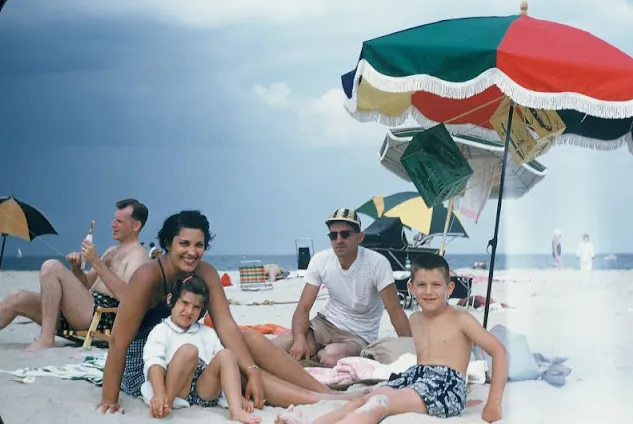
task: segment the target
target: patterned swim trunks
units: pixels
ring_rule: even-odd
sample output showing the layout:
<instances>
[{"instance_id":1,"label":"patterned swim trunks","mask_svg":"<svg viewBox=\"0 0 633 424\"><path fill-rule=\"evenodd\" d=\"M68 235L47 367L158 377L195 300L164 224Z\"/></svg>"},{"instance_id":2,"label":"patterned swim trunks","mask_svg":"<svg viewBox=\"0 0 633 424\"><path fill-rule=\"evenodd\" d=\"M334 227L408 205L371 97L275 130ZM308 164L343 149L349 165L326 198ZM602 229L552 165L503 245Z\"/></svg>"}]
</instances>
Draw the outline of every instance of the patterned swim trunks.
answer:
<instances>
[{"instance_id":1,"label":"patterned swim trunks","mask_svg":"<svg viewBox=\"0 0 633 424\"><path fill-rule=\"evenodd\" d=\"M459 416L466 406L466 381L462 374L445 366L414 365L402 373L391 375L387 386L397 389L411 388L423 399L429 415L444 418Z\"/></svg>"},{"instance_id":2,"label":"patterned swim trunks","mask_svg":"<svg viewBox=\"0 0 633 424\"><path fill-rule=\"evenodd\" d=\"M116 299L107 295L97 292L90 292L93 298L94 304L93 316L97 308L110 308L119 306L119 301ZM103 313L97 327L97 331L102 332L108 332L112 330L116 314L117 313ZM68 331L77 330L72 328L62 313L60 316L60 321L58 333Z\"/></svg>"},{"instance_id":3,"label":"patterned swim trunks","mask_svg":"<svg viewBox=\"0 0 633 424\"><path fill-rule=\"evenodd\" d=\"M191 405L198 405L204 407L212 407L217 405L219 400L219 396L216 398L211 400L201 399L197 392L197 384L198 380L208 365L198 357L198 363L192 380L191 387L189 394L186 400Z\"/></svg>"}]
</instances>

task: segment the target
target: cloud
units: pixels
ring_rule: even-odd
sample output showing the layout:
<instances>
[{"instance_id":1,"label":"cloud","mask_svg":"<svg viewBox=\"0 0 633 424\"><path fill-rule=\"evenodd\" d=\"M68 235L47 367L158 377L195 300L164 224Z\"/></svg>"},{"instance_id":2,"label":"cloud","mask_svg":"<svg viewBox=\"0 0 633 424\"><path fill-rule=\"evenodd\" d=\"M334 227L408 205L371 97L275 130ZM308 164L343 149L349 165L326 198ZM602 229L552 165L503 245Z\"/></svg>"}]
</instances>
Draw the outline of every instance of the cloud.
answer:
<instances>
[{"instance_id":1,"label":"cloud","mask_svg":"<svg viewBox=\"0 0 633 424\"><path fill-rule=\"evenodd\" d=\"M344 108L346 97L341 89L330 89L317 98L307 99L301 99L294 96L289 86L283 82L271 83L268 87L257 84L253 86L252 91L261 101L279 111L284 112L281 119L288 122L296 122L298 131L302 134L302 138L319 147L333 147L348 148L362 145L379 146L385 133L385 127L376 123L361 123L353 119Z\"/></svg>"},{"instance_id":2,"label":"cloud","mask_svg":"<svg viewBox=\"0 0 633 424\"><path fill-rule=\"evenodd\" d=\"M267 88L259 84L254 84L252 91L263 101L270 106L284 108L293 106L295 103L291 96L291 89L284 83L273 83Z\"/></svg>"}]
</instances>

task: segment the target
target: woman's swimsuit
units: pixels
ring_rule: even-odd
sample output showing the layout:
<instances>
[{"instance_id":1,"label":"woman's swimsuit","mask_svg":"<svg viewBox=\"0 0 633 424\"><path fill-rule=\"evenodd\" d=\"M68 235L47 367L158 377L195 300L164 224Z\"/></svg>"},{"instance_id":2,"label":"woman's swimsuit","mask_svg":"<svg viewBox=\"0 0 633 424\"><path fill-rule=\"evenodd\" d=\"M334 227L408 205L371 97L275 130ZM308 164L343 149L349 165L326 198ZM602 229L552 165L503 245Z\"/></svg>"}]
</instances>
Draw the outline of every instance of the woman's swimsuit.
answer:
<instances>
[{"instance_id":1,"label":"woman's swimsuit","mask_svg":"<svg viewBox=\"0 0 633 424\"><path fill-rule=\"evenodd\" d=\"M126 354L126 361L121 386L121 390L130 396L136 397L141 396L140 388L144 381L145 381L143 371L144 364L143 359L143 349L149 334L154 326L170 315L171 311L165 300L161 302L156 306L148 310L145 315L142 321L137 334L130 344ZM168 292L168 286L166 277L160 257L158 261L161 270L163 282L163 292L166 300Z\"/></svg>"}]
</instances>

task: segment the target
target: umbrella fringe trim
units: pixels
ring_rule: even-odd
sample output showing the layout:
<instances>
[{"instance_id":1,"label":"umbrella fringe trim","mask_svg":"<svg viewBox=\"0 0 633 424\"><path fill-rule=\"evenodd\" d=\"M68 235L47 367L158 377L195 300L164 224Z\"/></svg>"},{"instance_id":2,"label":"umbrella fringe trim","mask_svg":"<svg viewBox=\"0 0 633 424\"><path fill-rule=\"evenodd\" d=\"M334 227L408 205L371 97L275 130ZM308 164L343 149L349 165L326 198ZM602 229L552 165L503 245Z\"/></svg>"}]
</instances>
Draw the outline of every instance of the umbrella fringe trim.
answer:
<instances>
[{"instance_id":1,"label":"umbrella fringe trim","mask_svg":"<svg viewBox=\"0 0 633 424\"><path fill-rule=\"evenodd\" d=\"M394 93L403 93L419 91L428 92L445 98L462 99L471 97L484 91L494 85L518 104L527 107L552 110L571 109L586 113L592 116L609 119L619 119L633 117L633 99L625 101L609 101L592 98L583 94L570 92L560 93L548 93L531 91L518 84L503 72L497 68L488 69L472 80L460 83L447 81L428 75L414 75L403 77L391 77L378 72L366 59L361 59L358 64L352 91L352 100L357 98L358 86L361 77L373 87L379 90Z\"/></svg>"},{"instance_id":2,"label":"umbrella fringe trim","mask_svg":"<svg viewBox=\"0 0 633 424\"><path fill-rule=\"evenodd\" d=\"M421 127L427 128L440 124L431 120L424 116L418 109L413 106L408 107L400 116L387 116L377 111L359 111L355 110L355 102L352 100L348 100L345 105L348 112L353 118L360 122L376 122L391 127L398 127L413 119ZM603 140L586 137L575 134L564 134L557 138L556 145L568 145L604 151L611 151L616 150L627 144L630 153L633 154L633 133L628 133L623 136L612 140ZM495 130L480 127L473 124L447 124L446 127L451 134L455 136L466 135L502 142Z\"/></svg>"}]
</instances>

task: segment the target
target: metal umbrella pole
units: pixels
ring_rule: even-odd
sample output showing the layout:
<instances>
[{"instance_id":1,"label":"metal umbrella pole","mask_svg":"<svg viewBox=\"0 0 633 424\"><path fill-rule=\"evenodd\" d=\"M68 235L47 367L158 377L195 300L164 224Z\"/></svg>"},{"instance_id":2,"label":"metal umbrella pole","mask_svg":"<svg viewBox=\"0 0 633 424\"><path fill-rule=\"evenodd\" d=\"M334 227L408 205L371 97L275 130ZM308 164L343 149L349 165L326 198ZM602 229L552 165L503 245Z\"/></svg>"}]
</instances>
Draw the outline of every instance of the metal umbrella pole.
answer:
<instances>
[{"instance_id":1,"label":"metal umbrella pole","mask_svg":"<svg viewBox=\"0 0 633 424\"><path fill-rule=\"evenodd\" d=\"M499 189L497 208L493 238L488 243L488 247L492 247L486 296L483 324L483 328L487 328L493 278L498 238L499 227L503 196L506 169L511 137L512 124L514 109L514 102L511 100L508 117L501 171Z\"/></svg>"}]
</instances>

